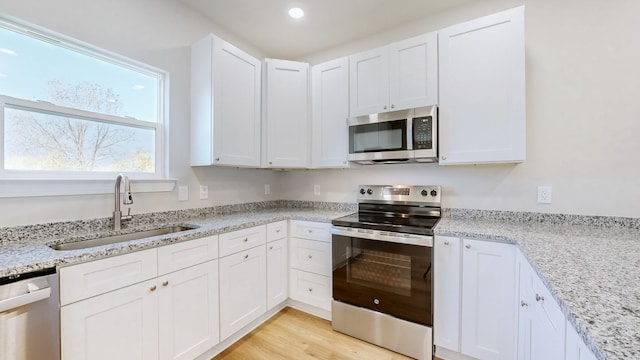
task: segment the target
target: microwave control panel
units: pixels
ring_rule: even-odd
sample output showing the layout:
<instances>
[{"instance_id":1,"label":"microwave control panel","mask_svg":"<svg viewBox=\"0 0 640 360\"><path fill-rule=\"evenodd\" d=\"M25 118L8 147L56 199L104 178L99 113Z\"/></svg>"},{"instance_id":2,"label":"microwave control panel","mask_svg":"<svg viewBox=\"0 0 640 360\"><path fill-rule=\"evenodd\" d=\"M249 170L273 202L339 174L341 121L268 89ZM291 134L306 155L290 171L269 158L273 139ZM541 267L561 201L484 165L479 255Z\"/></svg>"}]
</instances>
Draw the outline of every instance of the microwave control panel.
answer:
<instances>
[{"instance_id":1,"label":"microwave control panel","mask_svg":"<svg viewBox=\"0 0 640 360\"><path fill-rule=\"evenodd\" d=\"M433 135L432 116L421 117L413 118L413 150L429 149L433 149Z\"/></svg>"}]
</instances>

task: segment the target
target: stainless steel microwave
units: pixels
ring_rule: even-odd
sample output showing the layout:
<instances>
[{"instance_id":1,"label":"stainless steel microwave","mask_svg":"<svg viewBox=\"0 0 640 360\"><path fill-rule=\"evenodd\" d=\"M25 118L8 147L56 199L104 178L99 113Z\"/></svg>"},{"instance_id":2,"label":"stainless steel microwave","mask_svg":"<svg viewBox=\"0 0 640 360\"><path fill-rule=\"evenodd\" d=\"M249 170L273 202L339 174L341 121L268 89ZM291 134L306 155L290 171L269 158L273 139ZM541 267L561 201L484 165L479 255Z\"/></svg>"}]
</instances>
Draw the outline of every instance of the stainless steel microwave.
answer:
<instances>
[{"instance_id":1,"label":"stainless steel microwave","mask_svg":"<svg viewBox=\"0 0 640 360\"><path fill-rule=\"evenodd\" d=\"M349 151L348 160L361 164L401 163L414 162L434 162L438 161L437 146L437 106L428 106L419 108L355 117L348 120L349 136Z\"/></svg>"}]
</instances>

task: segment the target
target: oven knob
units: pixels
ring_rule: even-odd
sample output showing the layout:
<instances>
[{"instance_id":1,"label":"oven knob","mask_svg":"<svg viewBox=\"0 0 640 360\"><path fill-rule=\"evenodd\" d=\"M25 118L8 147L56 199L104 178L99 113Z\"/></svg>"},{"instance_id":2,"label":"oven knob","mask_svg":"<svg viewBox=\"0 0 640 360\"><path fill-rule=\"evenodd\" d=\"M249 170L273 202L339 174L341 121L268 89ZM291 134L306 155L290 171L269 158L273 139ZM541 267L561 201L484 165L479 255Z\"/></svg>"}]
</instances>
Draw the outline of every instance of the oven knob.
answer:
<instances>
[{"instance_id":1,"label":"oven knob","mask_svg":"<svg viewBox=\"0 0 640 360\"><path fill-rule=\"evenodd\" d=\"M431 190L430 194L434 197L437 196L437 191L435 190Z\"/></svg>"},{"instance_id":2,"label":"oven knob","mask_svg":"<svg viewBox=\"0 0 640 360\"><path fill-rule=\"evenodd\" d=\"M360 190L360 194L364 195L366 191L364 190L366 189L362 188Z\"/></svg>"},{"instance_id":3,"label":"oven knob","mask_svg":"<svg viewBox=\"0 0 640 360\"><path fill-rule=\"evenodd\" d=\"M422 196L425 197L428 195L428 194L427 190L422 190L421 193Z\"/></svg>"},{"instance_id":4,"label":"oven knob","mask_svg":"<svg viewBox=\"0 0 640 360\"><path fill-rule=\"evenodd\" d=\"M367 191L368 196L369 195L372 195L373 193L372 189L369 188Z\"/></svg>"},{"instance_id":5,"label":"oven knob","mask_svg":"<svg viewBox=\"0 0 640 360\"><path fill-rule=\"evenodd\" d=\"M374 299L374 304L379 305L380 303L379 299Z\"/></svg>"}]
</instances>

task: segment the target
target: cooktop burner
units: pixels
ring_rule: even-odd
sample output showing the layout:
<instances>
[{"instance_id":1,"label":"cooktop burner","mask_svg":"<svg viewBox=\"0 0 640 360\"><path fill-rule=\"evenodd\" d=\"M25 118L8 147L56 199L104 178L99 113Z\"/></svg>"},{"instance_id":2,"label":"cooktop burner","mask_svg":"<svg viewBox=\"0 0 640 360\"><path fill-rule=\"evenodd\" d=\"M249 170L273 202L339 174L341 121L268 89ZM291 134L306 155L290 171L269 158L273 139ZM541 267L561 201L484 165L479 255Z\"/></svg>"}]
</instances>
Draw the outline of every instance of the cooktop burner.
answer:
<instances>
[{"instance_id":1,"label":"cooktop burner","mask_svg":"<svg viewBox=\"0 0 640 360\"><path fill-rule=\"evenodd\" d=\"M440 186L371 185L360 187L358 199L358 212L333 220L332 224L337 226L368 229L393 232L426 235L433 235L433 229L440 219Z\"/></svg>"}]
</instances>

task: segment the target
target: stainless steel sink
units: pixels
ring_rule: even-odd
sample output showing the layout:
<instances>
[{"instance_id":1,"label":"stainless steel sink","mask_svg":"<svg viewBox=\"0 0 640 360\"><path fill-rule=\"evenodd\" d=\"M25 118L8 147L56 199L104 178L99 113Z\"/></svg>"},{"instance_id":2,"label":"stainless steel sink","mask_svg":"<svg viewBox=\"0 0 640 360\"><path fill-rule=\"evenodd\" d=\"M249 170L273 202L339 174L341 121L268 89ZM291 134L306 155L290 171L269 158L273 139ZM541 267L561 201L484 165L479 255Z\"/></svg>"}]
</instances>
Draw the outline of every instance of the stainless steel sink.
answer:
<instances>
[{"instance_id":1,"label":"stainless steel sink","mask_svg":"<svg viewBox=\"0 0 640 360\"><path fill-rule=\"evenodd\" d=\"M156 236L170 234L195 229L195 227L179 226L173 226L175 227L170 227L130 233L120 235L116 235L87 240L66 243L54 245L50 245L51 248L55 250L71 250L84 249L99 246L135 240Z\"/></svg>"}]
</instances>

